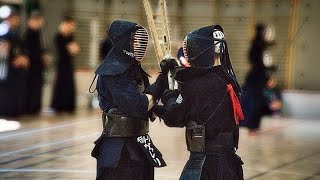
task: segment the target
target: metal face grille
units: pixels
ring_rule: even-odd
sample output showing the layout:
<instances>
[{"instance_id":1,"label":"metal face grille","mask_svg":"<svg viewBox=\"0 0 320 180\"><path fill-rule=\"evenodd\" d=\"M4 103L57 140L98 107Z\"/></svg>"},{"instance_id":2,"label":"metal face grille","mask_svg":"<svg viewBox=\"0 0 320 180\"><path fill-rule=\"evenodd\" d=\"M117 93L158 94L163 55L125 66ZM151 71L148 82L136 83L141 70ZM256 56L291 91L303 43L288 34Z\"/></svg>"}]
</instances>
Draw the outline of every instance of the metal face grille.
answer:
<instances>
[{"instance_id":1,"label":"metal face grille","mask_svg":"<svg viewBox=\"0 0 320 180\"><path fill-rule=\"evenodd\" d=\"M148 39L149 39L147 30L144 28L139 28L135 33L133 39L133 50L135 58L137 61L141 61L144 57L147 49L148 43Z\"/></svg>"},{"instance_id":2,"label":"metal face grille","mask_svg":"<svg viewBox=\"0 0 320 180\"><path fill-rule=\"evenodd\" d=\"M187 44L186 37L183 41L183 53L185 58L189 63L189 60L187 50Z\"/></svg>"}]
</instances>

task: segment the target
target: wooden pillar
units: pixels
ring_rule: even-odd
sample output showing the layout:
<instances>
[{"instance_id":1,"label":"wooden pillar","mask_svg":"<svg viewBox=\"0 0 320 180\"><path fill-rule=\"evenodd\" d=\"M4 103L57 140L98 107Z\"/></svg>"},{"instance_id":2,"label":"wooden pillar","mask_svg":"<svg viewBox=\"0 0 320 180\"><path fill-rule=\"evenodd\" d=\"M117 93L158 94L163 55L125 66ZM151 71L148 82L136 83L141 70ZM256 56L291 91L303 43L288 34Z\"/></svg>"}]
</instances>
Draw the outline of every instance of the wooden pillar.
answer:
<instances>
[{"instance_id":1,"label":"wooden pillar","mask_svg":"<svg viewBox=\"0 0 320 180\"><path fill-rule=\"evenodd\" d=\"M218 13L217 3L218 5L217 1L219 0L211 0L210 3L211 3L213 12L212 13L211 22L215 24L217 23Z\"/></svg>"},{"instance_id":2,"label":"wooden pillar","mask_svg":"<svg viewBox=\"0 0 320 180\"><path fill-rule=\"evenodd\" d=\"M255 0L250 0L249 4L250 8L249 24L247 25L249 25L248 30L248 35L249 41L253 38L255 31L255 22L256 16L255 12L256 2Z\"/></svg>"}]
</instances>

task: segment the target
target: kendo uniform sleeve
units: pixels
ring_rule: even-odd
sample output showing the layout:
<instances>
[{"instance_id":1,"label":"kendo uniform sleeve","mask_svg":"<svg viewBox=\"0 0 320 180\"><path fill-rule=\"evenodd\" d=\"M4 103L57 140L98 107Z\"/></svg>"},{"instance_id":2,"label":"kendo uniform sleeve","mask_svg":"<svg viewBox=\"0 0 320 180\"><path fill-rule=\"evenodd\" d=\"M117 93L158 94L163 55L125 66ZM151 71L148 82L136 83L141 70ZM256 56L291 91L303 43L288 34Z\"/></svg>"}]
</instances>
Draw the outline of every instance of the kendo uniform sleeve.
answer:
<instances>
[{"instance_id":1,"label":"kendo uniform sleeve","mask_svg":"<svg viewBox=\"0 0 320 180\"><path fill-rule=\"evenodd\" d=\"M125 77L129 75L125 73L115 76L105 76L105 78L103 78L104 83L109 84L108 88L111 94L113 102L121 111L125 113L129 116L131 117L142 118L146 118L147 120L148 114L148 100L147 96L141 93L139 93L135 83L131 78Z\"/></svg>"},{"instance_id":2,"label":"kendo uniform sleeve","mask_svg":"<svg viewBox=\"0 0 320 180\"><path fill-rule=\"evenodd\" d=\"M165 112L163 115L163 119L165 124L170 127L184 127L186 124L186 116L187 116L190 103L188 99L186 94L177 90L166 90L163 95L161 99L163 103L165 106Z\"/></svg>"},{"instance_id":3,"label":"kendo uniform sleeve","mask_svg":"<svg viewBox=\"0 0 320 180\"><path fill-rule=\"evenodd\" d=\"M144 91L145 94L151 94L153 96L155 103L160 99L165 89L168 88L168 81L167 74L165 73L160 73L155 82L146 88Z\"/></svg>"}]
</instances>

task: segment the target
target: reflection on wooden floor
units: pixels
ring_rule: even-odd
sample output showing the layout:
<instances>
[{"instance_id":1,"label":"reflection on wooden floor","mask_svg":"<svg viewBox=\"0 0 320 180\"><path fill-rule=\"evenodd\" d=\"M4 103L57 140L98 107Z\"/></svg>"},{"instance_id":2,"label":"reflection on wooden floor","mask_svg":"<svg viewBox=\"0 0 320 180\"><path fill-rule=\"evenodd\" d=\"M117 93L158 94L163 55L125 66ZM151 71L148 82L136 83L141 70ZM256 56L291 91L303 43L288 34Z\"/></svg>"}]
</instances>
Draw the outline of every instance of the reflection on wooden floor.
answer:
<instances>
[{"instance_id":1,"label":"reflection on wooden floor","mask_svg":"<svg viewBox=\"0 0 320 180\"><path fill-rule=\"evenodd\" d=\"M24 117L17 119L21 124L21 129L13 131L0 132L0 179L94 179L95 175L95 159L90 156L94 141L99 135L101 131L100 121L100 113L97 111L88 112L83 110L75 115L63 115L55 116L46 114L36 117L34 116ZM284 118L265 118L262 125L262 133L256 136L247 136L247 129L241 129L240 146L238 153L242 158L244 162L244 169L245 179L320 179L320 119L316 120L307 120ZM156 180L178 180L185 162L188 157L188 153L186 150L184 136L184 129L168 128L158 121L151 124L151 136L154 142L163 154L168 166L155 171Z\"/></svg>"}]
</instances>

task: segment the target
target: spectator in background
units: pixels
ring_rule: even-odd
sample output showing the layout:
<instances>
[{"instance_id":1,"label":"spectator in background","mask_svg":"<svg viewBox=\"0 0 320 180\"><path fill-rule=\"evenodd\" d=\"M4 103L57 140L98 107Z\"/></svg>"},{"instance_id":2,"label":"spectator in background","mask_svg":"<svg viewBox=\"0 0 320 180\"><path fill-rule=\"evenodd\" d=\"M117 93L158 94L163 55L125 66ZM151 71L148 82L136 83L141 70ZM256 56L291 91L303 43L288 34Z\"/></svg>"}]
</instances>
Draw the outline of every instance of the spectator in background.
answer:
<instances>
[{"instance_id":1,"label":"spectator in background","mask_svg":"<svg viewBox=\"0 0 320 180\"><path fill-rule=\"evenodd\" d=\"M63 18L63 19L59 27L59 30L55 37L54 41L56 46L57 52L56 73L55 82L53 91L52 102L51 107L57 112L63 112L63 111L71 113L75 111L76 100L75 96L76 92L74 78L73 56L79 53L80 49L79 45L76 41L75 43L73 34L76 29L76 23L74 19L67 16Z\"/></svg>"},{"instance_id":2,"label":"spectator in background","mask_svg":"<svg viewBox=\"0 0 320 180\"><path fill-rule=\"evenodd\" d=\"M267 86L265 87L263 92L265 99L266 104L265 105L265 114L274 116L275 115L281 115L282 104L282 95L281 91L277 86L277 82L275 79L271 78L267 81Z\"/></svg>"},{"instance_id":3,"label":"spectator in background","mask_svg":"<svg viewBox=\"0 0 320 180\"><path fill-rule=\"evenodd\" d=\"M18 28L20 24L20 15L15 9L7 7L10 9L10 13L4 20L1 24L7 26L8 29L7 32L3 33L1 37L1 50L2 62L0 66L1 71L3 72L0 78L0 116L18 116L24 113L25 109L25 99L26 81L27 71L29 64L29 60L24 49L22 44L22 40L18 32Z\"/></svg>"},{"instance_id":4,"label":"spectator in background","mask_svg":"<svg viewBox=\"0 0 320 180\"><path fill-rule=\"evenodd\" d=\"M38 12L32 12L27 22L27 29L24 35L24 44L29 56L30 61L30 65L29 69L27 82L26 111L29 114L38 114L41 109L42 90L43 84L43 79L44 61L42 57L44 52L43 48L41 44L41 29L43 25L43 19L42 15Z\"/></svg>"}]
</instances>

